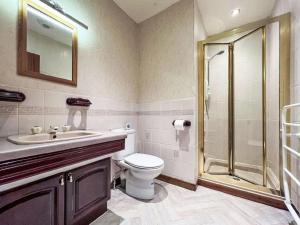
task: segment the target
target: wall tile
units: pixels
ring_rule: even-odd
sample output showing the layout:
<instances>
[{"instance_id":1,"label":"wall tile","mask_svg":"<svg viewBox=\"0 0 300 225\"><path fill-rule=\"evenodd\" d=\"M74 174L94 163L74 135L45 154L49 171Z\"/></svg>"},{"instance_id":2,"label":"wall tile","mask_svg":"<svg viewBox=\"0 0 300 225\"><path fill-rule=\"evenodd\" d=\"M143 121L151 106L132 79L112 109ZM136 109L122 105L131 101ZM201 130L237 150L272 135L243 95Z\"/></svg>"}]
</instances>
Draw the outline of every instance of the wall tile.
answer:
<instances>
[{"instance_id":1,"label":"wall tile","mask_svg":"<svg viewBox=\"0 0 300 225\"><path fill-rule=\"evenodd\" d=\"M158 156L162 158L165 162L165 168L162 174L190 182L195 182L195 180L198 175L196 169L196 149L195 144L196 140L195 131L195 104L196 106L195 98L190 98L186 99L181 99L159 102L150 102L141 105L140 109L145 110L145 109L149 110L148 114L138 115L139 138L138 142L143 144L143 149L140 149L141 152ZM182 119L191 120L192 126L184 131L176 132L171 122L176 119ZM160 103L160 114L157 113L158 107ZM185 109L188 110L187 116ZM186 168L186 164L190 164ZM140 135L142 132L142 138Z\"/></svg>"},{"instance_id":2,"label":"wall tile","mask_svg":"<svg viewBox=\"0 0 300 225\"><path fill-rule=\"evenodd\" d=\"M18 116L16 115L0 115L0 137L6 137L11 135L15 135L18 134Z\"/></svg>"},{"instance_id":3,"label":"wall tile","mask_svg":"<svg viewBox=\"0 0 300 225\"><path fill-rule=\"evenodd\" d=\"M18 129L19 127L18 133L21 134L31 134L31 128L34 126L40 126L42 127L44 132L48 131L44 125L44 116L42 115L19 115L19 124Z\"/></svg>"},{"instance_id":4,"label":"wall tile","mask_svg":"<svg viewBox=\"0 0 300 225\"><path fill-rule=\"evenodd\" d=\"M52 108L61 108L65 109L67 105L66 104L66 100L68 95L66 93L50 91L45 91L44 93L44 97L45 107Z\"/></svg>"},{"instance_id":5,"label":"wall tile","mask_svg":"<svg viewBox=\"0 0 300 225\"><path fill-rule=\"evenodd\" d=\"M64 125L68 125L68 119L67 115L45 115L44 126L44 130L47 132L50 127L51 126L55 127L56 126L60 127Z\"/></svg>"}]
</instances>

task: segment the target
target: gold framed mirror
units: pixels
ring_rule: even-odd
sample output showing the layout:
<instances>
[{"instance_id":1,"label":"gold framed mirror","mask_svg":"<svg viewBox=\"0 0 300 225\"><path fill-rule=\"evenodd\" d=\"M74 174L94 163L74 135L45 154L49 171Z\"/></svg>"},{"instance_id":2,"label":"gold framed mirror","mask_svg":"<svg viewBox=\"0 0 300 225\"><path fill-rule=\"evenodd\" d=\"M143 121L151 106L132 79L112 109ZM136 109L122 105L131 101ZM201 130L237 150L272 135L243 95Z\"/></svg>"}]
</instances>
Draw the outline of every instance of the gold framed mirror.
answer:
<instances>
[{"instance_id":1,"label":"gold framed mirror","mask_svg":"<svg viewBox=\"0 0 300 225\"><path fill-rule=\"evenodd\" d=\"M77 37L78 33L76 27L62 16L47 9L36 3L36 0L20 0L19 15L18 49L18 71L19 75L31 77L68 85L77 86Z\"/></svg>"}]
</instances>

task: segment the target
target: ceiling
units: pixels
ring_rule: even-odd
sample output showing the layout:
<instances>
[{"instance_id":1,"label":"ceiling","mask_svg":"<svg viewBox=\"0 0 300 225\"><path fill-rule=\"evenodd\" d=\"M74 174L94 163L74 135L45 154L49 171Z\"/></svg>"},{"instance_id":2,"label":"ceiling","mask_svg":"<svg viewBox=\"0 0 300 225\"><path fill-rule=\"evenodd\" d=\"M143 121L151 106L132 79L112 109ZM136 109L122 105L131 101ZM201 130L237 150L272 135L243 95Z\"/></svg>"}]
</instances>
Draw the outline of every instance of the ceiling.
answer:
<instances>
[{"instance_id":1,"label":"ceiling","mask_svg":"<svg viewBox=\"0 0 300 225\"><path fill-rule=\"evenodd\" d=\"M114 0L114 1L121 9L127 13L127 15L131 17L135 22L139 23L155 15L164 10L175 3L179 1L180 0Z\"/></svg>"},{"instance_id":2,"label":"ceiling","mask_svg":"<svg viewBox=\"0 0 300 225\"><path fill-rule=\"evenodd\" d=\"M210 35L224 31L241 25L256 21L270 16L276 2L276 0L197 0L198 2L204 25L208 35ZM132 18L135 22L139 23L155 15L169 7L180 0L114 0L115 3ZM231 16L231 11L236 8L240 8L240 13L238 16L234 17Z\"/></svg>"},{"instance_id":3,"label":"ceiling","mask_svg":"<svg viewBox=\"0 0 300 225\"><path fill-rule=\"evenodd\" d=\"M271 15L273 9L276 2L276 0L198 0L199 7L202 18L207 34L210 35L218 33L232 28L246 24L252 22L263 19ZM232 10L236 8L240 8L240 15L233 17L231 14Z\"/></svg>"}]
</instances>

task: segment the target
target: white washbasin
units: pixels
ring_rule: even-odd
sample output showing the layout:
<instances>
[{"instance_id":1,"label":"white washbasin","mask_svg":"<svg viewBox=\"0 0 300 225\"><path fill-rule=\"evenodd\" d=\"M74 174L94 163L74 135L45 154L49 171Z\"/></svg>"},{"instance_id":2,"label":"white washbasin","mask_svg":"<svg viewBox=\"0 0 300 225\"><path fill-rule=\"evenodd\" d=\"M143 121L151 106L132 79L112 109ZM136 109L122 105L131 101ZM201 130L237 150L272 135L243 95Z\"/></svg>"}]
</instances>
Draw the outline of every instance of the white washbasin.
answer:
<instances>
[{"instance_id":1,"label":"white washbasin","mask_svg":"<svg viewBox=\"0 0 300 225\"><path fill-rule=\"evenodd\" d=\"M56 134L54 139L52 135L46 133L31 135L20 135L12 136L8 137L8 140L16 144L22 145L31 144L54 143L53 142L65 141L78 139L96 137L94 136L99 136L103 135L103 133L99 132L83 130L76 130L78 131L58 132Z\"/></svg>"}]
</instances>

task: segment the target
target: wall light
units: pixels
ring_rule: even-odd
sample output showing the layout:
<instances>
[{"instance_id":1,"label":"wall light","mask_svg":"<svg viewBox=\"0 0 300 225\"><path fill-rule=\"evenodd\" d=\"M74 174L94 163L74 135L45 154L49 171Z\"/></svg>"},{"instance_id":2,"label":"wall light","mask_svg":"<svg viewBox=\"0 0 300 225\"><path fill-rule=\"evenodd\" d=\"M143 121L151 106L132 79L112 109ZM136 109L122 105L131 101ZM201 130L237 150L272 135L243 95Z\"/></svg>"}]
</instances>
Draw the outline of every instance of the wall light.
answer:
<instances>
[{"instance_id":1,"label":"wall light","mask_svg":"<svg viewBox=\"0 0 300 225\"><path fill-rule=\"evenodd\" d=\"M62 16L70 23L76 26L78 25L88 30L88 26L81 22L76 19L70 15L65 12L61 9L56 8L55 5L51 4L52 3L48 0L30 0L33 2L45 8L52 13L60 17L62 17Z\"/></svg>"},{"instance_id":2,"label":"wall light","mask_svg":"<svg viewBox=\"0 0 300 225\"><path fill-rule=\"evenodd\" d=\"M232 16L234 17L240 14L240 9L238 8L234 9L233 9L231 13Z\"/></svg>"},{"instance_id":3,"label":"wall light","mask_svg":"<svg viewBox=\"0 0 300 225\"><path fill-rule=\"evenodd\" d=\"M72 33L73 31L73 30L59 22L54 19L53 19L50 17L41 12L30 6L26 9L30 12L38 17L43 19L47 21L51 24L53 24L59 27L60 27L65 30Z\"/></svg>"}]
</instances>

